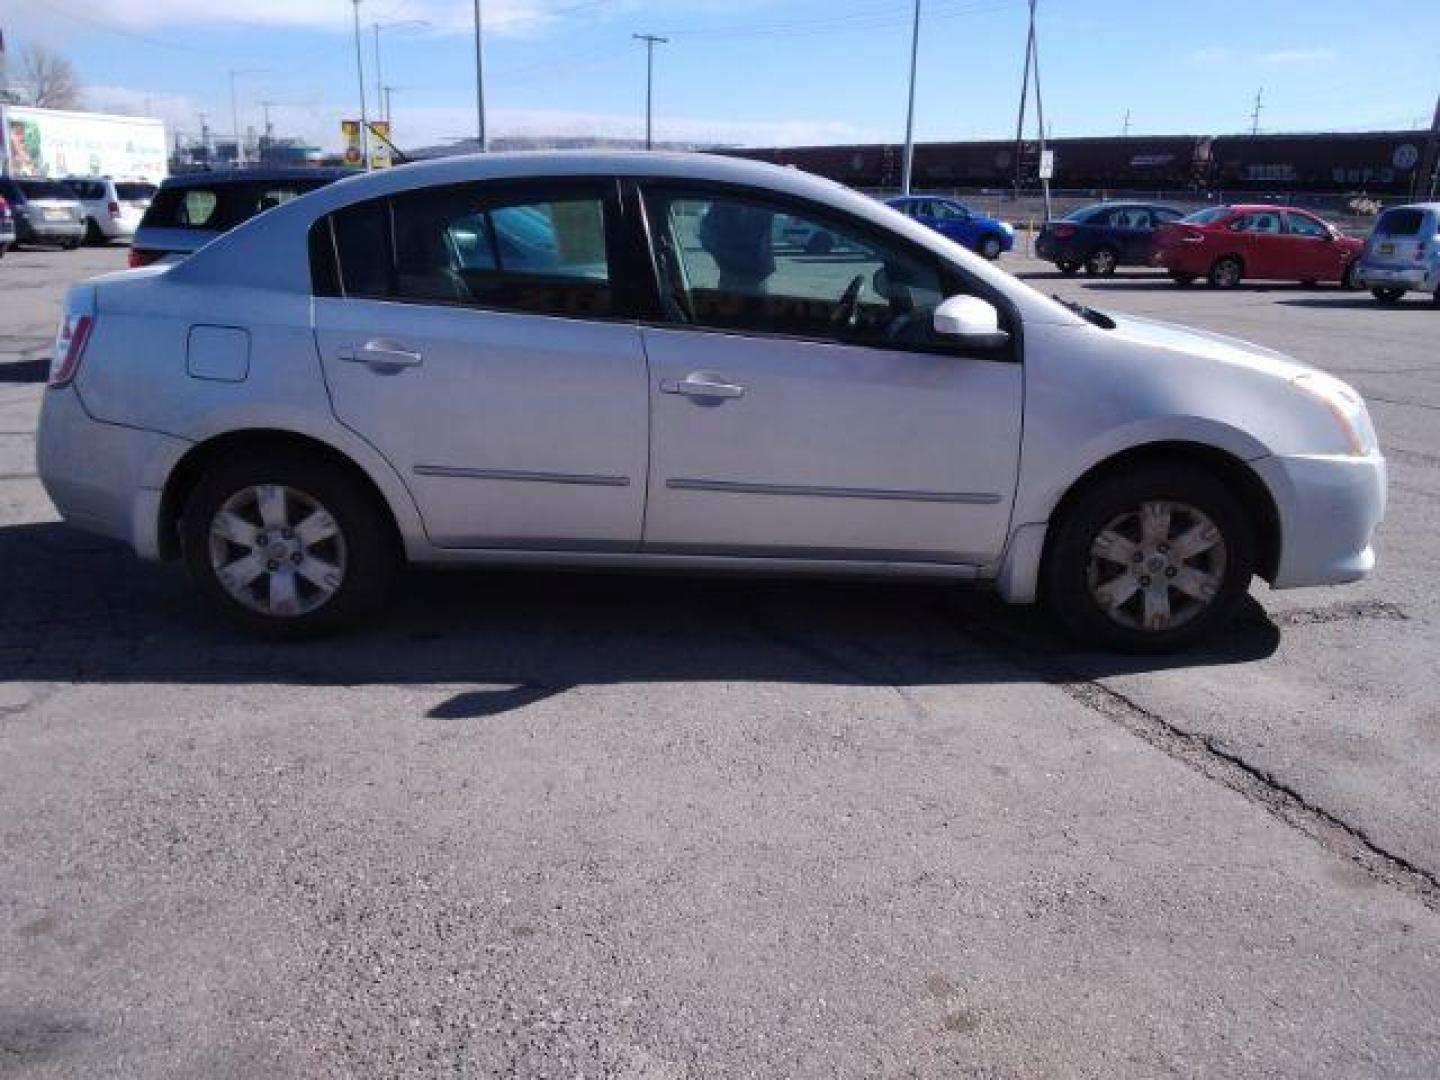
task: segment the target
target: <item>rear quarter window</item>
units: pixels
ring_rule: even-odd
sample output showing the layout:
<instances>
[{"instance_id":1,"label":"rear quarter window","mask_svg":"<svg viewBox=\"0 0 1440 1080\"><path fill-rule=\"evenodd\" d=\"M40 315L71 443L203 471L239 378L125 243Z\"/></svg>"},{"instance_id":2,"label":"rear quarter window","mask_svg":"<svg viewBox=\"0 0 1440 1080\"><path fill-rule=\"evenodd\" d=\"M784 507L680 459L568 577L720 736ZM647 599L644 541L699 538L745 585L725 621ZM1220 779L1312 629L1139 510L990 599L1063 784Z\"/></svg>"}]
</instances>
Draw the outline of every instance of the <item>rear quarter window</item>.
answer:
<instances>
[{"instance_id":1,"label":"rear quarter window","mask_svg":"<svg viewBox=\"0 0 1440 1080\"><path fill-rule=\"evenodd\" d=\"M163 189L157 193L142 223L150 227L225 231L234 228L260 213L294 199L322 185L317 182L290 182L282 181L203 185L199 184Z\"/></svg>"},{"instance_id":2,"label":"rear quarter window","mask_svg":"<svg viewBox=\"0 0 1440 1080\"><path fill-rule=\"evenodd\" d=\"M157 191L156 187L152 184L128 182L122 182L115 185L117 198L131 201L152 199Z\"/></svg>"}]
</instances>

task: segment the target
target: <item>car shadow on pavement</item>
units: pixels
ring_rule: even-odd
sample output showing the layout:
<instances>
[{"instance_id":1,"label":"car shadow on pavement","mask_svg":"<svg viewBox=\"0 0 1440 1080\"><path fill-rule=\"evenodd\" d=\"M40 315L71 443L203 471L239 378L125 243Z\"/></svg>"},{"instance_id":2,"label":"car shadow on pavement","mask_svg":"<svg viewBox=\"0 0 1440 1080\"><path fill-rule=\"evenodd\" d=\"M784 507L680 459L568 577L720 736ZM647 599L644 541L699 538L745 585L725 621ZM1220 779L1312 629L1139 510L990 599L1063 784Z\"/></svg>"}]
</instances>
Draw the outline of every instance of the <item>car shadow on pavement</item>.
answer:
<instances>
[{"instance_id":1,"label":"car shadow on pavement","mask_svg":"<svg viewBox=\"0 0 1440 1080\"><path fill-rule=\"evenodd\" d=\"M1080 284L1103 280L1126 281L1163 281L1167 284L1171 283L1168 276L1158 275L1153 271L1139 270L1130 271L1119 270L1103 279L1099 279L1085 273L1065 274L1059 271L1027 271L1019 272L1013 275L1022 280L1042 280L1069 281Z\"/></svg>"},{"instance_id":2,"label":"car shadow on pavement","mask_svg":"<svg viewBox=\"0 0 1440 1080\"><path fill-rule=\"evenodd\" d=\"M1367 295L1363 297L1353 295L1329 297L1308 297L1278 300L1281 305L1309 308L1326 309L1362 309L1380 312L1400 311L1411 312L1427 312L1433 314L1437 305L1426 295L1422 294L1415 299L1406 299L1389 304L1382 304Z\"/></svg>"},{"instance_id":3,"label":"car shadow on pavement","mask_svg":"<svg viewBox=\"0 0 1440 1080\"><path fill-rule=\"evenodd\" d=\"M941 584L612 574L415 570L402 575L384 615L350 633L321 641L286 643L259 640L232 629L206 612L178 566L142 563L122 546L49 523L0 527L0 562L13 576L0 598L0 681L231 683L260 682L312 686L441 684L458 690L427 714L434 719L471 719L501 714L578 686L644 682L769 682L903 687L1031 682L1065 683L1115 674L1245 663L1269 657L1278 646L1279 631L1252 598L1230 628L1206 647L1177 656L1148 657L1076 652L1040 611L1005 605L991 593Z\"/></svg>"}]
</instances>

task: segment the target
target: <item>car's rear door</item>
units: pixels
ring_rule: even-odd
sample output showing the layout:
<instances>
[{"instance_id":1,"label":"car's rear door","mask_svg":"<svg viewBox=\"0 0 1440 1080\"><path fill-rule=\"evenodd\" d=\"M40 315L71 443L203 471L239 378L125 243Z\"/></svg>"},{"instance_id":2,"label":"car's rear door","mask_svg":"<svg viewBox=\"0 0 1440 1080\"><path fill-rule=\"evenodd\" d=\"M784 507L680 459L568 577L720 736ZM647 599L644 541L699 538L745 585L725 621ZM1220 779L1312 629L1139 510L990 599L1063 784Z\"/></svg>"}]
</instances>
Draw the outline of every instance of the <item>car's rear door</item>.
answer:
<instances>
[{"instance_id":1,"label":"car's rear door","mask_svg":"<svg viewBox=\"0 0 1440 1080\"><path fill-rule=\"evenodd\" d=\"M337 417L383 453L413 492L430 539L439 546L629 551L638 547L643 517L648 445L647 369L637 326L624 310L615 258L621 235L613 180L458 185L423 189L349 207L318 223L311 249L323 265L327 246L338 255L339 279L321 283L315 306L316 338Z\"/></svg>"},{"instance_id":2,"label":"car's rear door","mask_svg":"<svg viewBox=\"0 0 1440 1080\"><path fill-rule=\"evenodd\" d=\"M788 557L938 561L972 566L998 557L1005 540L1018 469L1023 377L1017 353L950 348L932 333L933 310L946 292L982 288L909 243L816 206L744 189L656 182L645 189L645 214L665 297L666 321L643 329L650 366L651 461L644 544L646 551ZM837 238L824 261L773 249L768 240L776 216L807 219Z\"/></svg>"}]
</instances>

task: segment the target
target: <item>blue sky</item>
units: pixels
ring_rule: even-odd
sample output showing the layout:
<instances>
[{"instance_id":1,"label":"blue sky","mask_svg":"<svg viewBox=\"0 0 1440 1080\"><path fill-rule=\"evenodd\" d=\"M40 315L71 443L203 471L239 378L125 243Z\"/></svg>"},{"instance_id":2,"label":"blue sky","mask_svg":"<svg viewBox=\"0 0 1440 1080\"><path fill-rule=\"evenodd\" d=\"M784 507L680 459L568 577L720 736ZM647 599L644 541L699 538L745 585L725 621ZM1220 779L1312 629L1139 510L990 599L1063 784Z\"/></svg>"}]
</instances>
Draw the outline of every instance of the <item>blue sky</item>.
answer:
<instances>
[{"instance_id":1,"label":"blue sky","mask_svg":"<svg viewBox=\"0 0 1440 1080\"><path fill-rule=\"evenodd\" d=\"M487 88L491 133L638 135L643 128L644 52L631 33L645 31L671 37L656 53L656 136L750 144L864 141L903 138L910 2L898 0L485 0ZM1040 56L1047 120L1054 136L1119 134L1128 109L1131 133L1226 133L1247 129L1255 92L1263 86L1262 130L1351 130L1428 124L1440 86L1440 5L1433 0L1391 0L1380 8L1333 0L1212 0L1203 4L1156 0L1040 0ZM93 108L154 112L185 131L196 130L201 109L223 134L231 129L228 70L264 68L237 76L242 124L260 124L259 100L272 99L277 128L334 147L339 117L358 111L350 0L0 0L0 24L12 53L37 40L67 53L75 64ZM1025 33L1025 0L924 0L916 133L921 140L1012 135ZM469 0L361 0L367 94L374 83L371 21L425 20L382 30L384 82L392 84L397 143L417 145L473 131L473 70Z\"/></svg>"}]
</instances>

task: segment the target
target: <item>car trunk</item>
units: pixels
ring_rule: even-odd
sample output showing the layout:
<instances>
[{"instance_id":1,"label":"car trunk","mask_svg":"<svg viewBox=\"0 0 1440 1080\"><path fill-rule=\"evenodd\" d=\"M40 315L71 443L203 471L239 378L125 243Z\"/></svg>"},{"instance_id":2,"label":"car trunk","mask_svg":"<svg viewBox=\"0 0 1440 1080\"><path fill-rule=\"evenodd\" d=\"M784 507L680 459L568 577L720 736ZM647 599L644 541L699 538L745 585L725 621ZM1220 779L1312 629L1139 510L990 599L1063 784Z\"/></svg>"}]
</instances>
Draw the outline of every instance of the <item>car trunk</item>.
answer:
<instances>
[{"instance_id":1,"label":"car trunk","mask_svg":"<svg viewBox=\"0 0 1440 1080\"><path fill-rule=\"evenodd\" d=\"M1377 223L1369 243L1368 262L1381 267L1401 268L1424 260L1428 245L1436 239L1437 222L1434 214L1421 209L1397 208L1385 212Z\"/></svg>"}]
</instances>

